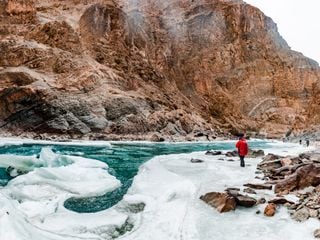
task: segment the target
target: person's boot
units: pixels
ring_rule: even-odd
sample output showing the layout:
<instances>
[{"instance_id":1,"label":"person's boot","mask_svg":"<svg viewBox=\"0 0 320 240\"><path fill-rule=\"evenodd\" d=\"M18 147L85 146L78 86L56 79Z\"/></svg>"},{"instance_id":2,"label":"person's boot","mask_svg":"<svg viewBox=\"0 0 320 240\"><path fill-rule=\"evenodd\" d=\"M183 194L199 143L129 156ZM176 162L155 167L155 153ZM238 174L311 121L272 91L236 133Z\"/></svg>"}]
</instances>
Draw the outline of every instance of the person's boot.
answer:
<instances>
[{"instance_id":1,"label":"person's boot","mask_svg":"<svg viewBox=\"0 0 320 240\"><path fill-rule=\"evenodd\" d=\"M244 161L241 161L240 165L241 167L245 167L245 165Z\"/></svg>"}]
</instances>

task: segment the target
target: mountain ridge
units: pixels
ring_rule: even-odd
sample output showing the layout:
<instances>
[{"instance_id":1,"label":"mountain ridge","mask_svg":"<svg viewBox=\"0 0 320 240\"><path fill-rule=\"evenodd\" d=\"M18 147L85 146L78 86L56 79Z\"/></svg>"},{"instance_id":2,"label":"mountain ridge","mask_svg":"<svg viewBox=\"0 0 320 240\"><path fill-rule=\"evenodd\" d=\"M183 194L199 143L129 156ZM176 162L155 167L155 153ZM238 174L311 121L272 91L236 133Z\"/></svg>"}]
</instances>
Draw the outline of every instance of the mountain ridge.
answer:
<instances>
[{"instance_id":1,"label":"mountain ridge","mask_svg":"<svg viewBox=\"0 0 320 240\"><path fill-rule=\"evenodd\" d=\"M1 100L0 113L1 131L10 135L57 136L98 139L123 137L146 138L153 134L187 138L202 133L212 138L227 132L235 133L245 131L276 137L284 136L288 131L299 133L319 123L318 96L320 77L319 65L314 61L291 49L278 32L275 23L258 9L242 1L211 0L193 1L184 0L163 2L142 0L118 1L87 1L83 0L49 1L6 0L0 3L0 51L5 54L0 55Z\"/></svg>"}]
</instances>

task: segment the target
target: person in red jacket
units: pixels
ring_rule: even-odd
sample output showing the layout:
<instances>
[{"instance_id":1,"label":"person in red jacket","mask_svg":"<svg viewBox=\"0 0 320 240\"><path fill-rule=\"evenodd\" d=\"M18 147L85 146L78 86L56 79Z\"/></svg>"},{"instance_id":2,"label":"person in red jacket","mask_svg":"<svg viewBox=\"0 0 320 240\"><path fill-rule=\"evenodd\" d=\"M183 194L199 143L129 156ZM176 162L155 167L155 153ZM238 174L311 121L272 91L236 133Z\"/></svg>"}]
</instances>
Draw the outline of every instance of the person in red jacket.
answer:
<instances>
[{"instance_id":1,"label":"person in red jacket","mask_svg":"<svg viewBox=\"0 0 320 240\"><path fill-rule=\"evenodd\" d=\"M241 167L245 167L244 157L245 159L245 157L248 153L248 145L245 138L244 139L244 134L242 134L239 139L239 140L236 144L236 148L238 149L238 153L240 158L240 165Z\"/></svg>"}]
</instances>

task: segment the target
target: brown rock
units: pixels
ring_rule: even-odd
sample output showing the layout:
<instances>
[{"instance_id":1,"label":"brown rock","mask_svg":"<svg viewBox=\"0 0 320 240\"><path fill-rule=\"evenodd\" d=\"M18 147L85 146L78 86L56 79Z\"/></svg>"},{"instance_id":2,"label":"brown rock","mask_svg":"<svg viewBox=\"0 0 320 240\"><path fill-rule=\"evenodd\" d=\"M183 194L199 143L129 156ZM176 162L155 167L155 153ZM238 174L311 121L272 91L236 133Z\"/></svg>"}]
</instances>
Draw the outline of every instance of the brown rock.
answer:
<instances>
[{"instance_id":1,"label":"brown rock","mask_svg":"<svg viewBox=\"0 0 320 240\"><path fill-rule=\"evenodd\" d=\"M33 13L36 11L35 8L34 2L31 0L8 0L7 3L5 10L9 15L14 14L16 15L29 13Z\"/></svg>"},{"instance_id":2,"label":"brown rock","mask_svg":"<svg viewBox=\"0 0 320 240\"><path fill-rule=\"evenodd\" d=\"M236 209L236 199L232 196L227 193L211 192L212 193L208 193L203 196L200 197L201 201L202 200L211 206L215 208L221 213L231 211Z\"/></svg>"},{"instance_id":3,"label":"brown rock","mask_svg":"<svg viewBox=\"0 0 320 240\"><path fill-rule=\"evenodd\" d=\"M306 188L304 187L314 186L314 187L319 185L320 183L320 166L313 164L311 164L300 168L294 173L285 179L279 182L275 185L275 191L276 193L280 193L286 191L291 191Z\"/></svg>"},{"instance_id":4,"label":"brown rock","mask_svg":"<svg viewBox=\"0 0 320 240\"><path fill-rule=\"evenodd\" d=\"M264 211L264 215L270 217L274 216L276 212L276 205L273 203L269 203L266 207Z\"/></svg>"}]
</instances>

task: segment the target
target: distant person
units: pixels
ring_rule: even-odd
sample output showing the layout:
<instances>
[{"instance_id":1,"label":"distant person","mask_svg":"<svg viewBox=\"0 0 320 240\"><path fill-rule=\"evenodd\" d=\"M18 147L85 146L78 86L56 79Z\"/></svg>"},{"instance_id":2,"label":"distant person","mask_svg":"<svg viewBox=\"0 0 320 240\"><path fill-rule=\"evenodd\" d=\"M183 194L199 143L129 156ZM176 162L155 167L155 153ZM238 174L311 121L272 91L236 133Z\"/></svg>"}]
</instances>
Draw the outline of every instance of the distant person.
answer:
<instances>
[{"instance_id":1,"label":"distant person","mask_svg":"<svg viewBox=\"0 0 320 240\"><path fill-rule=\"evenodd\" d=\"M239 138L239 140L236 144L236 148L238 149L238 153L240 158L240 165L241 167L245 167L244 157L245 159L245 157L248 153L248 145L244 136L244 134L241 134Z\"/></svg>"},{"instance_id":2,"label":"distant person","mask_svg":"<svg viewBox=\"0 0 320 240\"><path fill-rule=\"evenodd\" d=\"M307 148L310 144L310 142L308 138L306 141Z\"/></svg>"}]
</instances>

